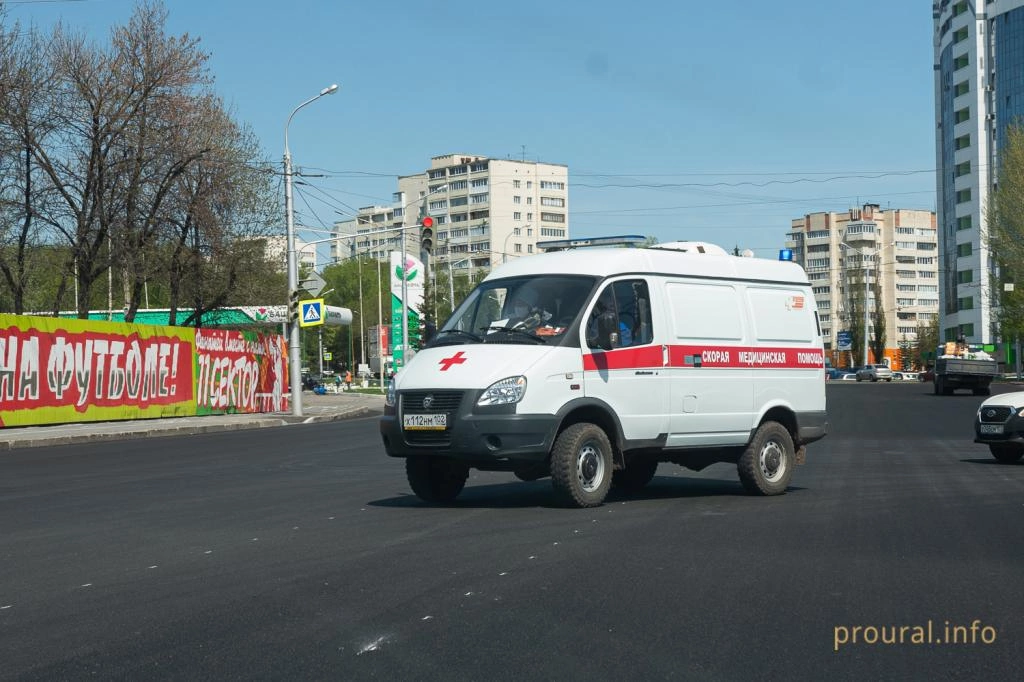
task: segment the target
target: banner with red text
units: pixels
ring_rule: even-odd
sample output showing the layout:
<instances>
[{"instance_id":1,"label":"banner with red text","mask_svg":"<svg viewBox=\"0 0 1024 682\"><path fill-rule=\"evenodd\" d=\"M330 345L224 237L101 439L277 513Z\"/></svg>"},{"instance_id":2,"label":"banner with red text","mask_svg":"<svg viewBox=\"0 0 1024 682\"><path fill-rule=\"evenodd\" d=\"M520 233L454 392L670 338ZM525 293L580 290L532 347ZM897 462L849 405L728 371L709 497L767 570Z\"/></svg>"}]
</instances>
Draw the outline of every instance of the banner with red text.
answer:
<instances>
[{"instance_id":1,"label":"banner with red text","mask_svg":"<svg viewBox=\"0 0 1024 682\"><path fill-rule=\"evenodd\" d=\"M0 314L0 427L186 416L244 412L251 413L290 410L287 341L282 335L217 329L205 329Z\"/></svg>"},{"instance_id":2,"label":"banner with red text","mask_svg":"<svg viewBox=\"0 0 1024 682\"><path fill-rule=\"evenodd\" d=\"M288 390L288 359L286 341L283 336L244 331L213 329L196 329L195 334L196 362L196 395L197 415L244 412L248 413L285 411L289 409Z\"/></svg>"},{"instance_id":3,"label":"banner with red text","mask_svg":"<svg viewBox=\"0 0 1024 682\"><path fill-rule=\"evenodd\" d=\"M8 426L184 416L196 414L194 394L194 329L165 326L152 326L1 314L0 319L0 426Z\"/></svg>"}]
</instances>

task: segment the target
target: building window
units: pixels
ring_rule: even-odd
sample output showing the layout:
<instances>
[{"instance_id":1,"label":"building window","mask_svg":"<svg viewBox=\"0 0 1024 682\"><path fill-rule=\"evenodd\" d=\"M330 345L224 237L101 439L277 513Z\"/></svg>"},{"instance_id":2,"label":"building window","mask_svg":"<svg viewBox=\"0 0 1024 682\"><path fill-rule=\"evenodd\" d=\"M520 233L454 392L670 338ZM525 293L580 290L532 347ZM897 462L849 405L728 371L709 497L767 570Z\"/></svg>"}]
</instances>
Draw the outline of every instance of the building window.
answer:
<instances>
[{"instance_id":1,"label":"building window","mask_svg":"<svg viewBox=\"0 0 1024 682\"><path fill-rule=\"evenodd\" d=\"M517 221L521 220L522 218L522 213L520 212L514 212L513 215L513 219Z\"/></svg>"},{"instance_id":2,"label":"building window","mask_svg":"<svg viewBox=\"0 0 1024 682\"><path fill-rule=\"evenodd\" d=\"M959 137L955 138L954 143L954 150L961 150L970 147L970 134L966 134Z\"/></svg>"},{"instance_id":3,"label":"building window","mask_svg":"<svg viewBox=\"0 0 1024 682\"><path fill-rule=\"evenodd\" d=\"M955 4L952 8L952 17L956 17L963 13L967 11L967 0L963 0Z\"/></svg>"},{"instance_id":4,"label":"building window","mask_svg":"<svg viewBox=\"0 0 1024 682\"><path fill-rule=\"evenodd\" d=\"M957 218L956 228L958 231L972 228L972 215L968 215Z\"/></svg>"},{"instance_id":5,"label":"building window","mask_svg":"<svg viewBox=\"0 0 1024 682\"><path fill-rule=\"evenodd\" d=\"M565 182L544 181L540 181L540 189L546 189L565 190Z\"/></svg>"},{"instance_id":6,"label":"building window","mask_svg":"<svg viewBox=\"0 0 1024 682\"><path fill-rule=\"evenodd\" d=\"M967 175L971 172L971 166L970 161L966 161L958 164L954 167L954 177L961 177Z\"/></svg>"},{"instance_id":7,"label":"building window","mask_svg":"<svg viewBox=\"0 0 1024 682\"><path fill-rule=\"evenodd\" d=\"M955 58L953 64L953 70L956 71L966 67L969 65L969 55L965 54Z\"/></svg>"},{"instance_id":8,"label":"building window","mask_svg":"<svg viewBox=\"0 0 1024 682\"><path fill-rule=\"evenodd\" d=\"M460 190L464 190L468 188L468 180L462 180L460 181L456 181L449 184L449 189L453 191Z\"/></svg>"},{"instance_id":9,"label":"building window","mask_svg":"<svg viewBox=\"0 0 1024 682\"><path fill-rule=\"evenodd\" d=\"M974 307L973 303L974 301L973 297L962 297L957 300L957 311L968 310L972 310Z\"/></svg>"},{"instance_id":10,"label":"building window","mask_svg":"<svg viewBox=\"0 0 1024 682\"><path fill-rule=\"evenodd\" d=\"M965 203L971 201L971 189L967 189L961 190L956 192L956 204Z\"/></svg>"},{"instance_id":11,"label":"building window","mask_svg":"<svg viewBox=\"0 0 1024 682\"><path fill-rule=\"evenodd\" d=\"M968 29L966 26L959 29L953 33L953 44L959 43L968 38Z\"/></svg>"},{"instance_id":12,"label":"building window","mask_svg":"<svg viewBox=\"0 0 1024 682\"><path fill-rule=\"evenodd\" d=\"M517 188L516 189L520 188L520 185L521 181L517 179L515 180L513 180L513 188Z\"/></svg>"},{"instance_id":13,"label":"building window","mask_svg":"<svg viewBox=\"0 0 1024 682\"><path fill-rule=\"evenodd\" d=\"M512 197L514 205L515 204L521 204L521 196L517 195L515 195Z\"/></svg>"},{"instance_id":14,"label":"building window","mask_svg":"<svg viewBox=\"0 0 1024 682\"><path fill-rule=\"evenodd\" d=\"M565 217L563 214L544 212L542 212L540 218L542 222L565 223Z\"/></svg>"},{"instance_id":15,"label":"building window","mask_svg":"<svg viewBox=\"0 0 1024 682\"><path fill-rule=\"evenodd\" d=\"M954 89L954 97L958 97L965 94L969 93L969 81L964 81L957 84Z\"/></svg>"},{"instance_id":16,"label":"building window","mask_svg":"<svg viewBox=\"0 0 1024 682\"><path fill-rule=\"evenodd\" d=\"M560 208L565 206L565 198L547 197L541 197L540 204L543 206L551 206Z\"/></svg>"},{"instance_id":17,"label":"building window","mask_svg":"<svg viewBox=\"0 0 1024 682\"><path fill-rule=\"evenodd\" d=\"M527 180L526 188L529 189L531 189L533 185L533 183L531 180Z\"/></svg>"},{"instance_id":18,"label":"building window","mask_svg":"<svg viewBox=\"0 0 1024 682\"><path fill-rule=\"evenodd\" d=\"M472 188L476 188L487 187L489 183L489 178L481 178L479 179L475 179L471 181L470 185Z\"/></svg>"},{"instance_id":19,"label":"building window","mask_svg":"<svg viewBox=\"0 0 1024 682\"><path fill-rule=\"evenodd\" d=\"M961 284L973 282L973 270L964 270L957 272L957 282Z\"/></svg>"},{"instance_id":20,"label":"building window","mask_svg":"<svg viewBox=\"0 0 1024 682\"><path fill-rule=\"evenodd\" d=\"M972 255L973 251L972 249L972 245L969 241L968 243L957 244L957 257L964 257Z\"/></svg>"},{"instance_id":21,"label":"building window","mask_svg":"<svg viewBox=\"0 0 1024 682\"><path fill-rule=\"evenodd\" d=\"M970 107L965 107L965 108L958 110L954 113L954 123L958 124L970 120Z\"/></svg>"}]
</instances>

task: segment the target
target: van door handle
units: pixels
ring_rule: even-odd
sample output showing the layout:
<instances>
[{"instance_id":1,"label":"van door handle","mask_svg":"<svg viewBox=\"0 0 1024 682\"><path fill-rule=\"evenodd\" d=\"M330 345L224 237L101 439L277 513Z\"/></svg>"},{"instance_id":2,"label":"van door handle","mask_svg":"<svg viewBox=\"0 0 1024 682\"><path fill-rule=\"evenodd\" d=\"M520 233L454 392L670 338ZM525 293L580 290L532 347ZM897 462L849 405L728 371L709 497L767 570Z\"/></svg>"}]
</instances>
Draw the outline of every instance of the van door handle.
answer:
<instances>
[{"instance_id":1,"label":"van door handle","mask_svg":"<svg viewBox=\"0 0 1024 682\"><path fill-rule=\"evenodd\" d=\"M662 345L663 363L663 367L669 366L669 349L668 345Z\"/></svg>"}]
</instances>

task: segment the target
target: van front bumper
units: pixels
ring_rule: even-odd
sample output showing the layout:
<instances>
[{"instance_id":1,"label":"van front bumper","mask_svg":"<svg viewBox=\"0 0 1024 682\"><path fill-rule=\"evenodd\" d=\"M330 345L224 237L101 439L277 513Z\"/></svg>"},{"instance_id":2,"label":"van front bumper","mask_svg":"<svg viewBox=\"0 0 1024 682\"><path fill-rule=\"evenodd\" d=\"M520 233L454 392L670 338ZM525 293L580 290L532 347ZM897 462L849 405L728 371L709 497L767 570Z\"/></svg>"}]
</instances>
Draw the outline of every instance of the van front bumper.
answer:
<instances>
[{"instance_id":1,"label":"van front bumper","mask_svg":"<svg viewBox=\"0 0 1024 682\"><path fill-rule=\"evenodd\" d=\"M519 414L510 411L506 414L449 414L449 426L443 431L410 430L403 428L400 414L385 414L380 420L380 430L386 454L393 457L428 456L445 456L464 461L476 468L487 470L515 470L526 464L541 462L547 457L557 432L559 418L553 415Z\"/></svg>"}]
</instances>

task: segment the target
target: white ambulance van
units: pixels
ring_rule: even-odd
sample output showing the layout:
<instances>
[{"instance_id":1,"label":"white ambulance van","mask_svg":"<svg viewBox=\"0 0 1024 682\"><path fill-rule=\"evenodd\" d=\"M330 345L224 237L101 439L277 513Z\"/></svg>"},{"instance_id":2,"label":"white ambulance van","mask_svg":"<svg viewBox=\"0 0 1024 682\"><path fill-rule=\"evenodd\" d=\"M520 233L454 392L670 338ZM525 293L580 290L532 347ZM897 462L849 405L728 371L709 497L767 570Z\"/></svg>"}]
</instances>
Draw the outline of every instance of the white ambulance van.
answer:
<instances>
[{"instance_id":1,"label":"white ambulance van","mask_svg":"<svg viewBox=\"0 0 1024 682\"><path fill-rule=\"evenodd\" d=\"M648 248L588 248L556 251L516 259L493 270L466 298L430 342L399 371L389 387L380 429L387 455L405 458L408 482L419 498L432 503L451 503L464 488L470 469L511 472L524 481L550 476L557 499L568 507L600 506L612 485L627 490L645 487L662 461L700 470L716 462L735 463L744 489L756 495L784 494L797 464L803 464L807 446L827 433L823 342L814 298L805 271L794 262L733 256L713 244L678 242Z\"/></svg>"}]
</instances>

